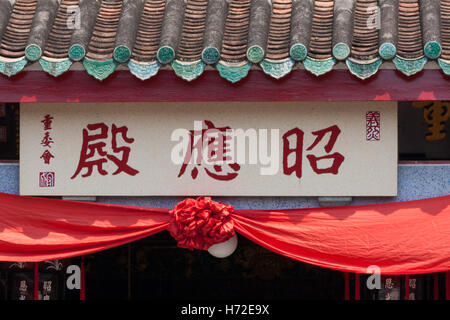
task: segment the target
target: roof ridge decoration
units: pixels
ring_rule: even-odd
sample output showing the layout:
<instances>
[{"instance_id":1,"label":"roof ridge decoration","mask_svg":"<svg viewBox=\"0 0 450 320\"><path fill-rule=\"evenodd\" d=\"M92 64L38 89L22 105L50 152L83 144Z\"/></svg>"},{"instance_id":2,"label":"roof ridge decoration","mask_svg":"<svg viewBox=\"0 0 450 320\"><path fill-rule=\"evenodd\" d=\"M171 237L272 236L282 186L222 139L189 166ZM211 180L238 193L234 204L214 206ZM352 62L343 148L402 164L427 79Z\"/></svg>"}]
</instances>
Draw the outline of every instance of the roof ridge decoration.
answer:
<instances>
[{"instance_id":1,"label":"roof ridge decoration","mask_svg":"<svg viewBox=\"0 0 450 320\"><path fill-rule=\"evenodd\" d=\"M88 73L99 80L104 80L115 71L119 64L127 66L131 73L143 81L157 75L162 65L169 65L180 78L191 81L201 76L208 64L215 67L220 76L234 83L246 77L252 66L259 66L268 76L277 79L287 76L298 64L317 76L330 72L338 61L344 62L351 73L362 80L374 76L384 61L392 61L398 70L408 76L419 73L429 60L435 60L446 75L450 75L450 0L210 0L0 0L0 73L10 77L22 71L27 65L38 61L44 71L56 77L68 71L74 62L81 62Z\"/></svg>"}]
</instances>

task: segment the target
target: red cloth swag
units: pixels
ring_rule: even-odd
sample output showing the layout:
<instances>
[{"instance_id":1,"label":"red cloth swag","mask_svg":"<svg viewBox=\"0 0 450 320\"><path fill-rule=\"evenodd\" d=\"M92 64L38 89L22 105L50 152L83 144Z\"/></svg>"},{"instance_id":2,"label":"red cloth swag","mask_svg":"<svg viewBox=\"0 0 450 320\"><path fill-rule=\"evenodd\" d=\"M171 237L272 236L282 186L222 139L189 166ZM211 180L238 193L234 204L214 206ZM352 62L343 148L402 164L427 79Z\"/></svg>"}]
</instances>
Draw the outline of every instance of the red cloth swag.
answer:
<instances>
[{"instance_id":1,"label":"red cloth swag","mask_svg":"<svg viewBox=\"0 0 450 320\"><path fill-rule=\"evenodd\" d=\"M278 210L236 210L219 203L219 211L226 207L227 214L218 219L221 223L211 224L217 227L213 242L226 239L232 222L235 231L268 249L293 259L323 267L349 272L366 273L369 266L377 265L383 274L415 274L437 272L450 270L450 196L420 200L372 205L323 208ZM138 240L164 230L178 233L171 225L173 214L182 207L175 207L171 215L167 209L67 201L18 196L0 193L0 261L32 262L67 258L96 252ZM203 215L215 215L207 210L194 211ZM206 249L207 243L199 246Z\"/></svg>"},{"instance_id":2,"label":"red cloth swag","mask_svg":"<svg viewBox=\"0 0 450 320\"><path fill-rule=\"evenodd\" d=\"M208 197L202 197L195 199L188 198L181 202L171 210L169 212L172 219L168 229L174 239L177 240L179 247L186 248L190 250L196 249L207 250L211 245L223 242L229 240L234 234L233 223L231 216L234 210L233 206L213 201Z\"/></svg>"}]
</instances>

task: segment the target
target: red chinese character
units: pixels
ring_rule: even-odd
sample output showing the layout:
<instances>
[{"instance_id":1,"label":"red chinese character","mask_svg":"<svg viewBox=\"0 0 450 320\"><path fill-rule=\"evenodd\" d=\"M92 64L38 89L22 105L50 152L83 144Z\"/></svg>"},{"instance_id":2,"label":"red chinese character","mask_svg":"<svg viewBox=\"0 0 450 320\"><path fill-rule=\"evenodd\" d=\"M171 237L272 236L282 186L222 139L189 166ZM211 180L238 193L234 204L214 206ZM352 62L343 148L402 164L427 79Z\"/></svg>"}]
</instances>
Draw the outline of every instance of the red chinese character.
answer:
<instances>
[{"instance_id":1,"label":"red chinese character","mask_svg":"<svg viewBox=\"0 0 450 320\"><path fill-rule=\"evenodd\" d=\"M298 179L301 179L302 175L303 144L304 138L304 132L296 127L283 134L283 171L285 175L291 175L294 171ZM317 157L311 154L306 156L313 170L317 174L321 174L328 173L337 174L340 166L344 159L344 157L339 153L333 153L333 154L320 157ZM330 138L327 144L324 148L327 153L330 153L341 131L336 125L324 129L312 132L312 134L317 136L314 142L306 151L311 151L321 141L328 132L332 132ZM333 163L331 167L323 169L318 169L318 161L323 159L333 159ZM288 161L291 154L295 155L293 163L290 167ZM289 138L295 141L295 146L291 147L290 145Z\"/></svg>"},{"instance_id":2,"label":"red chinese character","mask_svg":"<svg viewBox=\"0 0 450 320\"><path fill-rule=\"evenodd\" d=\"M55 158L54 157L50 152L49 150L45 150L43 154L42 154L40 158L43 159L45 164L50 164L50 162L51 158Z\"/></svg>"},{"instance_id":3,"label":"red chinese character","mask_svg":"<svg viewBox=\"0 0 450 320\"><path fill-rule=\"evenodd\" d=\"M125 126L117 128L113 123L112 128L112 149L114 153L122 153L122 158L120 159L113 155L107 153L104 149L106 146L106 142L96 140L108 139L108 127L105 123L87 124L87 129L83 129L83 142L80 155L80 158L77 169L71 179L73 179L80 173L83 168L87 169L86 173L81 176L86 177L91 176L94 166L96 166L98 171L101 175L108 175L107 171L103 169L103 164L110 160L117 166L117 170L112 174L114 175L123 172L133 176L140 172L128 166L129 155L131 150L129 147L117 147L117 134L121 133L122 137L125 142L130 144L134 142L134 139L127 137L128 128ZM101 133L89 135L89 131L100 130ZM96 153L102 158L87 161L94 157Z\"/></svg>"},{"instance_id":4,"label":"red chinese character","mask_svg":"<svg viewBox=\"0 0 450 320\"><path fill-rule=\"evenodd\" d=\"M50 136L49 132L46 132L43 139L42 138L41 145L43 145L45 147L51 148L51 144L55 142L53 140Z\"/></svg>"},{"instance_id":5,"label":"red chinese character","mask_svg":"<svg viewBox=\"0 0 450 320\"><path fill-rule=\"evenodd\" d=\"M211 121L206 120L205 123L208 128L200 131L191 130L189 133L190 137L190 141L183 164L179 172L178 177L180 177L185 173L187 166L191 160L193 151L196 150L197 154L195 161L196 166L191 171L191 178L196 179L198 175L198 170L197 166L202 166L202 157L204 148L207 147L207 161L214 164L209 168L205 167L204 169L207 175L214 179L222 181L228 181L237 177L240 169L240 165L236 163L227 164L232 172L224 172L221 162L228 161L232 158L226 155L230 152L229 145L229 141L231 137L226 135L227 130L231 129L228 127L216 128Z\"/></svg>"},{"instance_id":6,"label":"red chinese character","mask_svg":"<svg viewBox=\"0 0 450 320\"><path fill-rule=\"evenodd\" d=\"M52 121L54 118L48 114L47 114L41 122L44 124L44 130L51 130Z\"/></svg>"},{"instance_id":7,"label":"red chinese character","mask_svg":"<svg viewBox=\"0 0 450 320\"><path fill-rule=\"evenodd\" d=\"M374 111L370 111L366 113L366 140L369 141L379 141L380 139L380 112Z\"/></svg>"},{"instance_id":8,"label":"red chinese character","mask_svg":"<svg viewBox=\"0 0 450 320\"><path fill-rule=\"evenodd\" d=\"M283 136L283 171L285 175L291 175L294 171L299 180L302 176L302 164L303 148L303 144L304 132L298 128L294 128L286 132ZM295 160L293 164L289 168L288 163L288 156L293 153L295 156ZM288 137L294 137L296 143L294 148L290 148Z\"/></svg>"},{"instance_id":9,"label":"red chinese character","mask_svg":"<svg viewBox=\"0 0 450 320\"><path fill-rule=\"evenodd\" d=\"M114 153L118 153L122 152L122 158L120 159L112 155L108 154L107 158L114 162L118 169L112 174L117 176L121 171L133 176L140 172L132 168L127 164L129 159L129 155L131 150L129 147L117 147L117 134L120 133L123 139L126 143L130 144L134 142L134 138L128 138L127 136L128 128L125 126L123 126L118 129L114 123L112 126L112 149Z\"/></svg>"},{"instance_id":10,"label":"red chinese character","mask_svg":"<svg viewBox=\"0 0 450 320\"><path fill-rule=\"evenodd\" d=\"M323 174L328 173L337 174L340 166L345 159L342 154L336 152L330 155L319 157L312 155L306 155L314 172L318 174ZM335 124L333 126L320 130L311 133L317 136L314 142L307 150L308 151L312 150L324 137L329 131L331 134L330 138L324 149L327 153L331 152L341 131ZM333 163L330 168L319 169L317 162L323 159L333 159Z\"/></svg>"}]
</instances>

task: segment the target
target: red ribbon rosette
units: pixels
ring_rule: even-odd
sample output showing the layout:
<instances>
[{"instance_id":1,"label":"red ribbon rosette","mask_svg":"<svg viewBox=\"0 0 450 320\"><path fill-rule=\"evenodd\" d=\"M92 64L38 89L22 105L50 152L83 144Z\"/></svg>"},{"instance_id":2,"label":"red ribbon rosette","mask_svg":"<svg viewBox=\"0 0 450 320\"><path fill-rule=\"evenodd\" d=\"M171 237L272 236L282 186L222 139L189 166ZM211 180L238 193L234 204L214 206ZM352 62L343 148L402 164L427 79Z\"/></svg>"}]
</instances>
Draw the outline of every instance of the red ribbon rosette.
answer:
<instances>
[{"instance_id":1,"label":"red ribbon rosette","mask_svg":"<svg viewBox=\"0 0 450 320\"><path fill-rule=\"evenodd\" d=\"M212 245L226 241L234 236L234 225L230 215L234 212L233 206L213 201L210 197L200 197L196 199L188 198L177 204L169 213L172 219L168 229L173 238L178 242L178 246L184 248L191 250L196 249L206 250Z\"/></svg>"}]
</instances>

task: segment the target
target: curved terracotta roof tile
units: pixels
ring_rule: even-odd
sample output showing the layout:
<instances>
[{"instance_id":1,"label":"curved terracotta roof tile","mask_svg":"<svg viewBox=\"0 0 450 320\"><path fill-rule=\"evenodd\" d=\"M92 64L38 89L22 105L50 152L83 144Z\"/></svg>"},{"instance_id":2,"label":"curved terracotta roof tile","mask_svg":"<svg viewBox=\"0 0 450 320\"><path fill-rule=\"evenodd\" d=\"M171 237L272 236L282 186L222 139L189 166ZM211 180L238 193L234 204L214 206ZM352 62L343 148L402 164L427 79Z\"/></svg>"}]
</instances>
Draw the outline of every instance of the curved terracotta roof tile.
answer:
<instances>
[{"instance_id":1,"label":"curved terracotta roof tile","mask_svg":"<svg viewBox=\"0 0 450 320\"><path fill-rule=\"evenodd\" d=\"M183 61L195 61L200 60L203 48L203 34L204 34L206 18L208 2L207 0L188 0L185 11L184 20L180 42L178 47L177 58Z\"/></svg>"},{"instance_id":2,"label":"curved terracotta roof tile","mask_svg":"<svg viewBox=\"0 0 450 320\"><path fill-rule=\"evenodd\" d=\"M165 8L165 0L149 0L145 2L144 7L139 20L137 36L134 44L134 48L132 54L132 59L137 61L146 62L152 62L156 61L156 56L159 46Z\"/></svg>"},{"instance_id":3,"label":"curved terracotta roof tile","mask_svg":"<svg viewBox=\"0 0 450 320\"><path fill-rule=\"evenodd\" d=\"M43 55L50 58L60 59L61 58L68 58L68 52L70 48L72 36L76 21L71 21L71 12L70 7L79 7L79 0L62 0L60 5L51 30L48 37Z\"/></svg>"},{"instance_id":4,"label":"curved terracotta roof tile","mask_svg":"<svg viewBox=\"0 0 450 320\"><path fill-rule=\"evenodd\" d=\"M221 59L227 62L240 62L246 60L247 43L250 19L250 10L251 0L230 0L225 25L221 54Z\"/></svg>"},{"instance_id":5,"label":"curved terracotta roof tile","mask_svg":"<svg viewBox=\"0 0 450 320\"><path fill-rule=\"evenodd\" d=\"M421 25L420 20L420 15L419 0L399 0L398 25L398 37L397 54L402 58L413 59L424 57Z\"/></svg>"},{"instance_id":6,"label":"curved terracotta roof tile","mask_svg":"<svg viewBox=\"0 0 450 320\"><path fill-rule=\"evenodd\" d=\"M95 60L103 61L104 60L112 59L118 27L122 10L122 0L102 0L101 6L97 16L93 32L90 40L86 57Z\"/></svg>"},{"instance_id":7,"label":"curved terracotta roof tile","mask_svg":"<svg viewBox=\"0 0 450 320\"><path fill-rule=\"evenodd\" d=\"M377 27L377 18L373 16L376 14L376 9L378 4L376 0L358 0L355 7L354 14L353 36L352 39L351 56L356 59L363 60L371 60L378 57L379 39L379 33Z\"/></svg>"},{"instance_id":8,"label":"curved terracotta roof tile","mask_svg":"<svg viewBox=\"0 0 450 320\"><path fill-rule=\"evenodd\" d=\"M267 59L276 60L285 59L289 57L290 41L291 20L292 12L292 0L274 0L272 14L270 22L266 57Z\"/></svg>"},{"instance_id":9,"label":"curved terracotta roof tile","mask_svg":"<svg viewBox=\"0 0 450 320\"><path fill-rule=\"evenodd\" d=\"M213 0L0 0L0 72L10 77L24 69L26 65L38 60L43 70L57 76L70 69L73 62L80 60L88 73L102 81L122 63L135 75L144 80L156 75L163 65L169 65L179 77L190 81L200 76L208 64L216 68L221 76L234 83L244 78L252 67L259 67L271 77L280 78L297 68L304 68L318 76L331 71L338 61L344 61L351 73L363 80L375 74L383 62L392 60L397 69L407 75L413 75L423 69L428 60L436 60L444 73L450 74L450 0Z\"/></svg>"},{"instance_id":10,"label":"curved terracotta roof tile","mask_svg":"<svg viewBox=\"0 0 450 320\"><path fill-rule=\"evenodd\" d=\"M17 0L14 5L1 41L0 48L0 56L7 58L19 58L24 56L36 9L37 5L37 0Z\"/></svg>"},{"instance_id":11,"label":"curved terracotta roof tile","mask_svg":"<svg viewBox=\"0 0 450 320\"><path fill-rule=\"evenodd\" d=\"M309 47L309 57L316 59L328 59L332 57L332 44L334 8L334 0L324 0L318 1L318 0L314 2L314 11L312 17L312 25L310 42Z\"/></svg>"}]
</instances>

